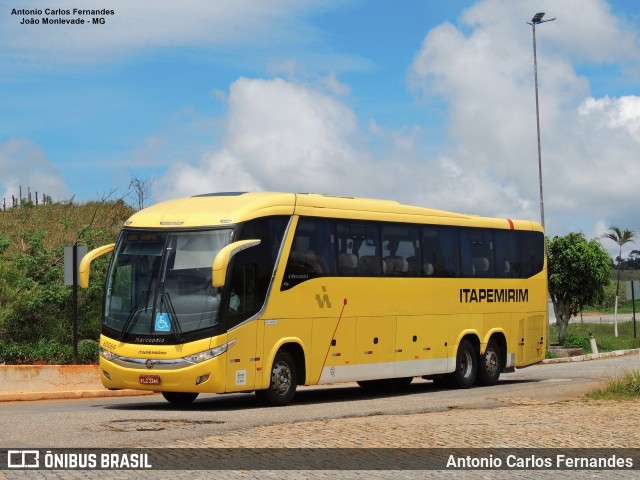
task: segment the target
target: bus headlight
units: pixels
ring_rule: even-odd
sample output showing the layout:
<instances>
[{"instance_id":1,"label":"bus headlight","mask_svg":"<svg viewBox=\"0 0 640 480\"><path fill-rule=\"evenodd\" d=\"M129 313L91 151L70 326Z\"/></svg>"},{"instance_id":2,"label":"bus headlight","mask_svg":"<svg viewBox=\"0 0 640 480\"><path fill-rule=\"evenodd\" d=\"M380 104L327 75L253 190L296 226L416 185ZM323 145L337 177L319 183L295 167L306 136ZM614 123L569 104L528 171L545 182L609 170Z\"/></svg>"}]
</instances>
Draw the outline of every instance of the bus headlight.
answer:
<instances>
[{"instance_id":1,"label":"bus headlight","mask_svg":"<svg viewBox=\"0 0 640 480\"><path fill-rule=\"evenodd\" d=\"M106 360L111 361L112 361L118 357L116 354L110 351L105 349L101 346L100 347L100 356Z\"/></svg>"},{"instance_id":2,"label":"bus headlight","mask_svg":"<svg viewBox=\"0 0 640 480\"><path fill-rule=\"evenodd\" d=\"M195 364L212 359L224 353L236 343L236 339L233 339L225 344L208 350L184 357L183 356L183 360L190 363Z\"/></svg>"}]
</instances>

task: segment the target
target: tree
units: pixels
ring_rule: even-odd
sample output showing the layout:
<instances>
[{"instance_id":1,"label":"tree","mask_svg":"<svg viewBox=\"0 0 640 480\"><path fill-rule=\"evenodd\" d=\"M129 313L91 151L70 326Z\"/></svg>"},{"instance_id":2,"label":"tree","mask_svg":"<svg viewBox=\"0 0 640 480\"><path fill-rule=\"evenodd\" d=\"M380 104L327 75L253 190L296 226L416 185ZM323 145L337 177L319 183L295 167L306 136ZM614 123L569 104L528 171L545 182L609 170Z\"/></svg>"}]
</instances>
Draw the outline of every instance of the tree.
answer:
<instances>
[{"instance_id":1,"label":"tree","mask_svg":"<svg viewBox=\"0 0 640 480\"><path fill-rule=\"evenodd\" d=\"M623 232L618 226L612 226L607 233L603 234L601 238L607 238L612 240L618 244L620 249L619 252L617 270L616 299L619 295L619 290L620 278L622 263L622 246L628 243L633 243L636 236L636 232L626 229Z\"/></svg>"},{"instance_id":2,"label":"tree","mask_svg":"<svg viewBox=\"0 0 640 480\"><path fill-rule=\"evenodd\" d=\"M570 233L563 237L555 237L548 241L547 253L548 261L549 293L553 303L556 319L558 342L563 345L566 335L566 331L571 316L575 315L586 305L600 302L604 295L604 290L610 279L611 267L609 255L597 239L587 241L582 233Z\"/></svg>"},{"instance_id":3,"label":"tree","mask_svg":"<svg viewBox=\"0 0 640 480\"><path fill-rule=\"evenodd\" d=\"M617 277L615 301L614 314L614 327L615 337L618 337L618 332L617 315L618 307L619 289L621 272L623 264L622 253L622 246L628 243L633 242L636 235L634 231L626 229L623 231L618 227L615 226L610 228L607 233L603 234L603 238L609 238L618 244L620 248L618 257L617 258Z\"/></svg>"},{"instance_id":4,"label":"tree","mask_svg":"<svg viewBox=\"0 0 640 480\"><path fill-rule=\"evenodd\" d=\"M136 199L137 206L138 210L142 210L145 206L145 203L149 201L152 196L152 187L154 182L153 178L148 178L142 179L138 177L131 173L131 177L129 187Z\"/></svg>"}]
</instances>

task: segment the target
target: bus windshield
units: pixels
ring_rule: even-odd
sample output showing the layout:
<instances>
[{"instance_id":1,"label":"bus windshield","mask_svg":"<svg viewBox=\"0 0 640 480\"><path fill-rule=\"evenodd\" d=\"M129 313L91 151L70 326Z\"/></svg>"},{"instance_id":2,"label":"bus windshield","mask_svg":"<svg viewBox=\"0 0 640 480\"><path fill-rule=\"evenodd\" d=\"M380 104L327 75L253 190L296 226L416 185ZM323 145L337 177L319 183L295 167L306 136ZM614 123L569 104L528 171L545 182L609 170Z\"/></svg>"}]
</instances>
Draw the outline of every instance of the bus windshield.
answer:
<instances>
[{"instance_id":1,"label":"bus windshield","mask_svg":"<svg viewBox=\"0 0 640 480\"><path fill-rule=\"evenodd\" d=\"M120 340L130 335L172 338L178 342L182 341L182 334L216 326L220 320L221 289L212 287L212 266L216 253L232 241L234 230L229 228L205 231L179 232L123 231L117 245L108 275L105 302L104 327L119 333Z\"/></svg>"}]
</instances>

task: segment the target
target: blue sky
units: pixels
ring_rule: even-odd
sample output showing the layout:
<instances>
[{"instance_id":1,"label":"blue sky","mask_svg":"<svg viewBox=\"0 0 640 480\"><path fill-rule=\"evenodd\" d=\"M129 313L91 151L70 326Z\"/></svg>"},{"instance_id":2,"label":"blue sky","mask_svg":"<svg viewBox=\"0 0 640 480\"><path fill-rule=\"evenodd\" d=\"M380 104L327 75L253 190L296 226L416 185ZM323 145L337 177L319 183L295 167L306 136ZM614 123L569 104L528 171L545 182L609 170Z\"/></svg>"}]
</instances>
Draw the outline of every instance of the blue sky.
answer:
<instances>
[{"instance_id":1,"label":"blue sky","mask_svg":"<svg viewBox=\"0 0 640 480\"><path fill-rule=\"evenodd\" d=\"M17 194L19 185L63 199L93 200L115 190L114 196L125 195L131 175L153 181L153 200L224 190L304 191L394 199L406 203L482 215L540 219L539 204L531 27L525 23L539 10L558 20L537 27L546 232L555 236L578 230L593 238L613 225L640 231L638 168L640 139L640 10L633 0L449 0L347 0L341 1L273 0L164 1L86 0L80 8L113 10L103 25L21 25L22 18L81 18L90 23L92 15L46 15L45 9L78 9L72 0L0 0L0 192L5 199ZM41 9L41 15L13 15L11 9Z\"/></svg>"}]
</instances>

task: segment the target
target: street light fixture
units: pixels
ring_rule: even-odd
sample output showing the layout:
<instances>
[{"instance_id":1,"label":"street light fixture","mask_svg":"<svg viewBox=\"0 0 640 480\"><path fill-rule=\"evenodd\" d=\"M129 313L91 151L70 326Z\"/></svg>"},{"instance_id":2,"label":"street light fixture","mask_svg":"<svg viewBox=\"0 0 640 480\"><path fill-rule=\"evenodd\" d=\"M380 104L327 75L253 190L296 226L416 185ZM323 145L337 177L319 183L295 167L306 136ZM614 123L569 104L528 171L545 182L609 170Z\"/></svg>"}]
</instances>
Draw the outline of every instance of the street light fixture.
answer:
<instances>
[{"instance_id":1,"label":"street light fixture","mask_svg":"<svg viewBox=\"0 0 640 480\"><path fill-rule=\"evenodd\" d=\"M532 26L533 38L534 70L535 93L536 109L537 135L538 160L539 168L539 182L540 204L541 224L544 230L545 225L544 212L542 173L541 147L540 136L539 106L538 91L537 66L536 40L535 31L536 25L552 21L556 19L555 17L548 20L542 20L545 14L544 12L539 12L534 15L531 22L526 22Z\"/></svg>"}]
</instances>

